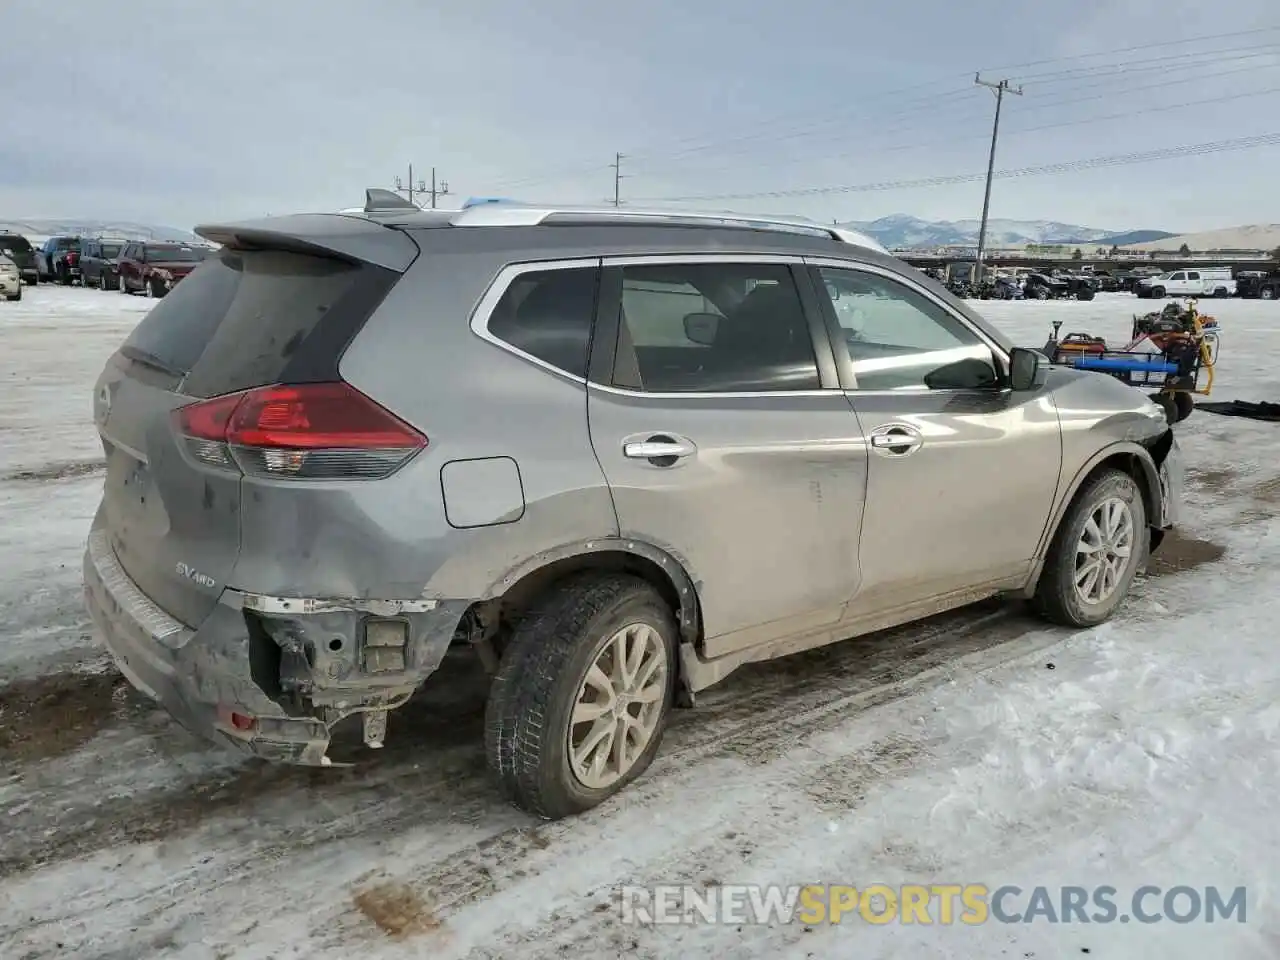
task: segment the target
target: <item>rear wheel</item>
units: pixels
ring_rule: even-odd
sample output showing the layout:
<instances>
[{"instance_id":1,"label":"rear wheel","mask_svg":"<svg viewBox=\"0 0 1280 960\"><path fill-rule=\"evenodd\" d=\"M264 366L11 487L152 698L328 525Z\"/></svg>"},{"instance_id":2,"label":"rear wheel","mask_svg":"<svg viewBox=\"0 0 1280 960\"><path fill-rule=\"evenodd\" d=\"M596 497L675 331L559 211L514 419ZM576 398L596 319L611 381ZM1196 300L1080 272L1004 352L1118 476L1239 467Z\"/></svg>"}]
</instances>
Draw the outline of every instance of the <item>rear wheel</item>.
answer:
<instances>
[{"instance_id":1,"label":"rear wheel","mask_svg":"<svg viewBox=\"0 0 1280 960\"><path fill-rule=\"evenodd\" d=\"M21 301L22 297L22 290L20 284L17 290L14 294L5 296L7 300L12 302Z\"/></svg>"},{"instance_id":2,"label":"rear wheel","mask_svg":"<svg viewBox=\"0 0 1280 960\"><path fill-rule=\"evenodd\" d=\"M1128 594L1133 579L1148 550L1149 536L1145 507L1137 482L1122 470L1105 469L1088 481L1072 502L1055 533L1034 596L1034 606L1042 616L1055 623L1072 627L1090 627L1109 619Z\"/></svg>"},{"instance_id":3,"label":"rear wheel","mask_svg":"<svg viewBox=\"0 0 1280 960\"><path fill-rule=\"evenodd\" d=\"M1226 287L1216 287L1213 296L1216 298L1226 298L1230 295Z\"/></svg>"},{"instance_id":4,"label":"rear wheel","mask_svg":"<svg viewBox=\"0 0 1280 960\"><path fill-rule=\"evenodd\" d=\"M554 589L518 620L506 647L486 706L486 740L487 763L508 800L539 817L557 819L590 809L621 790L646 770L658 750L673 700L677 630L671 608L651 585L631 576L592 573L571 578Z\"/></svg>"},{"instance_id":5,"label":"rear wheel","mask_svg":"<svg viewBox=\"0 0 1280 960\"><path fill-rule=\"evenodd\" d=\"M1266 286L1261 289L1259 293L1259 297L1264 300L1272 300L1276 298L1276 288L1270 286Z\"/></svg>"}]
</instances>

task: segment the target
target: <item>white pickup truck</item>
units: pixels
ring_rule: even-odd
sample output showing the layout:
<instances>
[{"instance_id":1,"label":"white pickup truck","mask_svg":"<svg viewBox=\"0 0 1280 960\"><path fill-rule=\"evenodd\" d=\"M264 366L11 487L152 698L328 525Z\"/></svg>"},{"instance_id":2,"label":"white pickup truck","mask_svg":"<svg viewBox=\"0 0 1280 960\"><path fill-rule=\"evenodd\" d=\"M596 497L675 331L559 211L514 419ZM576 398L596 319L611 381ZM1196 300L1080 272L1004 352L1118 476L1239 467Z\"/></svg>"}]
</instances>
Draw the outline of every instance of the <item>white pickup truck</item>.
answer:
<instances>
[{"instance_id":1,"label":"white pickup truck","mask_svg":"<svg viewBox=\"0 0 1280 960\"><path fill-rule=\"evenodd\" d=\"M1215 297L1224 298L1234 295L1237 287L1230 268L1203 268L1179 270L1140 280L1134 287L1134 291L1140 298L1162 298L1166 296L1205 297Z\"/></svg>"}]
</instances>

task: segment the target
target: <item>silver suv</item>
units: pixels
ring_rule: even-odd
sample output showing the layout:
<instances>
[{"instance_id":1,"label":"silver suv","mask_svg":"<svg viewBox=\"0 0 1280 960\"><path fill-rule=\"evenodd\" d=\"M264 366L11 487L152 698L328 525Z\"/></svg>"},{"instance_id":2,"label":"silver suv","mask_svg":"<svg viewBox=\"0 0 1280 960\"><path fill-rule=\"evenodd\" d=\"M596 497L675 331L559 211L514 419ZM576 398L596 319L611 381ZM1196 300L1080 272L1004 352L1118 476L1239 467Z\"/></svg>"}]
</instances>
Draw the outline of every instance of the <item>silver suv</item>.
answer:
<instances>
[{"instance_id":1,"label":"silver suv","mask_svg":"<svg viewBox=\"0 0 1280 960\"><path fill-rule=\"evenodd\" d=\"M1177 448L1164 414L1142 394L1102 375L1049 366L1041 353L1016 347L940 286L863 237L808 222L605 209L545 209L498 202L458 212L423 211L373 190L360 213L299 215L199 229L223 248L156 306L110 359L96 386L95 415L109 464L103 500L88 540L85 573L89 610L125 676L197 733L268 759L326 766L333 727L358 716L367 746L382 746L388 715L428 680L451 648L473 651L493 674L485 727L488 762L505 794L529 811L553 819L592 807L641 774L655 756L670 711L745 664L867 633L1002 593L1028 597L1053 622L1082 628L1110 617L1173 517L1181 481Z\"/></svg>"}]
</instances>

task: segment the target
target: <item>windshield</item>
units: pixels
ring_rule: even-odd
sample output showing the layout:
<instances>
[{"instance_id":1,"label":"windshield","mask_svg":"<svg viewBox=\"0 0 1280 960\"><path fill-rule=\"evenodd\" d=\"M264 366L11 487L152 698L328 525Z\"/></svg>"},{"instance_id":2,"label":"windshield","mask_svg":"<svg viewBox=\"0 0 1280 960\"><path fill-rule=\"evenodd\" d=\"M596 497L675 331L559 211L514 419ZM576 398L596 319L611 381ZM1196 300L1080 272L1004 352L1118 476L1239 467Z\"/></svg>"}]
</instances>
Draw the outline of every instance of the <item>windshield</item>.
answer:
<instances>
[{"instance_id":1,"label":"windshield","mask_svg":"<svg viewBox=\"0 0 1280 960\"><path fill-rule=\"evenodd\" d=\"M166 262L173 263L200 262L204 260L207 251L198 248L179 246L148 246L145 250L144 258L146 262Z\"/></svg>"}]
</instances>

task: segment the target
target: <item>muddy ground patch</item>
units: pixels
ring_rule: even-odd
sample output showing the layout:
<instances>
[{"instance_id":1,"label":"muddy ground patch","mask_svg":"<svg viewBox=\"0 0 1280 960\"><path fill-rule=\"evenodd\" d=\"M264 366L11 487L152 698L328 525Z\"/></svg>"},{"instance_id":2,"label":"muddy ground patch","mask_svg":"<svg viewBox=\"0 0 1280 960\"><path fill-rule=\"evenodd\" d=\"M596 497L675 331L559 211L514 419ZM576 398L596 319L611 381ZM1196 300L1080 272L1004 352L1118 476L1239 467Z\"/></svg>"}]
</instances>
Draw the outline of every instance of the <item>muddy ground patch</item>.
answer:
<instances>
[{"instance_id":1,"label":"muddy ground patch","mask_svg":"<svg viewBox=\"0 0 1280 960\"><path fill-rule=\"evenodd\" d=\"M1164 539L1149 560L1146 573L1147 577L1158 577L1187 571L1219 560L1225 555L1225 548L1215 542L1184 536L1174 530L1167 533Z\"/></svg>"},{"instance_id":2,"label":"muddy ground patch","mask_svg":"<svg viewBox=\"0 0 1280 960\"><path fill-rule=\"evenodd\" d=\"M112 723L123 703L127 710L128 684L118 672L110 671L101 674L59 673L13 682L0 688L0 763L19 763L27 761L52 759L76 749Z\"/></svg>"}]
</instances>

